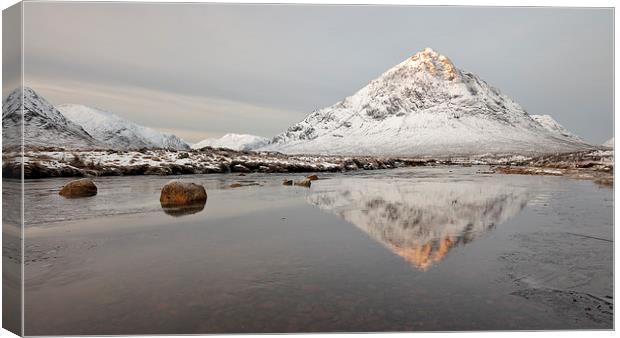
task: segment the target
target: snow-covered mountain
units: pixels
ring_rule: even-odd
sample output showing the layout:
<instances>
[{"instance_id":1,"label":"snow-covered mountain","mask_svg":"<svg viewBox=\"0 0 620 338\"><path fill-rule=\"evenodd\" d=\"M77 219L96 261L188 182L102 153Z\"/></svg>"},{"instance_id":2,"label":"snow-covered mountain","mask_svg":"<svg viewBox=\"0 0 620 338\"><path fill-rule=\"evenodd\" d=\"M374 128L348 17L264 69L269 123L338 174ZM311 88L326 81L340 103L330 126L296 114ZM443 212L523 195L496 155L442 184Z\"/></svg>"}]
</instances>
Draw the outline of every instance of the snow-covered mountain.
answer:
<instances>
[{"instance_id":1,"label":"snow-covered mountain","mask_svg":"<svg viewBox=\"0 0 620 338\"><path fill-rule=\"evenodd\" d=\"M3 146L16 146L22 143L22 106L23 108L23 134L24 146L28 147L33 146L60 147L71 149L86 149L99 148L104 146L80 126L65 118L56 108L30 88L26 87L16 89L4 99L2 120L3 130Z\"/></svg>"},{"instance_id":2,"label":"snow-covered mountain","mask_svg":"<svg viewBox=\"0 0 620 338\"><path fill-rule=\"evenodd\" d=\"M613 148L614 146L614 137L612 137L612 138L608 140L604 143L603 142L603 146L609 147Z\"/></svg>"},{"instance_id":3,"label":"snow-covered mountain","mask_svg":"<svg viewBox=\"0 0 620 338\"><path fill-rule=\"evenodd\" d=\"M574 140L583 141L580 137L575 134L571 132L554 119L549 115L531 115L531 118L537 122L546 129L551 132L567 138L576 139Z\"/></svg>"},{"instance_id":4,"label":"snow-covered mountain","mask_svg":"<svg viewBox=\"0 0 620 338\"><path fill-rule=\"evenodd\" d=\"M266 145L269 141L269 139L262 137L253 135L228 133L220 138L209 138L192 145L192 149L200 149L209 146L215 148L226 148L239 151L243 151L256 149Z\"/></svg>"},{"instance_id":5,"label":"snow-covered mountain","mask_svg":"<svg viewBox=\"0 0 620 338\"><path fill-rule=\"evenodd\" d=\"M122 118L112 113L86 106L74 104L66 104L57 106L58 110L68 119L81 126L95 138L113 149L126 149L157 148L183 150L190 149L189 144L172 134L164 133L137 124Z\"/></svg>"},{"instance_id":6,"label":"snow-covered mountain","mask_svg":"<svg viewBox=\"0 0 620 338\"><path fill-rule=\"evenodd\" d=\"M390 69L353 95L334 105L314 112L301 121L275 137L262 150L273 150L289 153L371 155L435 155L440 156L485 154L490 153L513 153L530 154L577 150L592 147L583 142L551 132L530 117L522 107L474 74L457 69L449 59L431 49L427 48Z\"/></svg>"}]
</instances>

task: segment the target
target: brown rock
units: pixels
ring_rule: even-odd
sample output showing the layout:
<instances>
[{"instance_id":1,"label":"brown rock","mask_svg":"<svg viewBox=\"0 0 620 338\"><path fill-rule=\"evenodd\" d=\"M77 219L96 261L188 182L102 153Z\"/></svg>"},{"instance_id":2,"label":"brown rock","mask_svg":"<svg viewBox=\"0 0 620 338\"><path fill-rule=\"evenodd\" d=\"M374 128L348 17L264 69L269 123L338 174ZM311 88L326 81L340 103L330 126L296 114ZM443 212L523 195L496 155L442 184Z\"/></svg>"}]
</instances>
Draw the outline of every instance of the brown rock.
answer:
<instances>
[{"instance_id":1,"label":"brown rock","mask_svg":"<svg viewBox=\"0 0 620 338\"><path fill-rule=\"evenodd\" d=\"M309 175L311 176L307 176L306 178L311 181L317 180L319 179L317 175Z\"/></svg>"},{"instance_id":2,"label":"brown rock","mask_svg":"<svg viewBox=\"0 0 620 338\"><path fill-rule=\"evenodd\" d=\"M294 185L299 186L306 187L310 188L311 184L311 181L309 179L305 179L307 180L299 181L295 182Z\"/></svg>"},{"instance_id":3,"label":"brown rock","mask_svg":"<svg viewBox=\"0 0 620 338\"><path fill-rule=\"evenodd\" d=\"M231 188L237 188L242 187L242 184L238 183L234 183L229 186Z\"/></svg>"},{"instance_id":4,"label":"brown rock","mask_svg":"<svg viewBox=\"0 0 620 338\"><path fill-rule=\"evenodd\" d=\"M207 193L203 186L198 184L173 180L166 184L161 190L160 201L162 207L170 207L187 205L198 204L205 204L207 199Z\"/></svg>"},{"instance_id":5,"label":"brown rock","mask_svg":"<svg viewBox=\"0 0 620 338\"><path fill-rule=\"evenodd\" d=\"M86 197L93 196L97 194L97 188L93 181L87 178L75 180L64 185L61 189L58 195L68 198L73 198Z\"/></svg>"},{"instance_id":6,"label":"brown rock","mask_svg":"<svg viewBox=\"0 0 620 338\"><path fill-rule=\"evenodd\" d=\"M291 186L293 185L293 181L291 180L284 180L283 183L283 185L287 186Z\"/></svg>"}]
</instances>

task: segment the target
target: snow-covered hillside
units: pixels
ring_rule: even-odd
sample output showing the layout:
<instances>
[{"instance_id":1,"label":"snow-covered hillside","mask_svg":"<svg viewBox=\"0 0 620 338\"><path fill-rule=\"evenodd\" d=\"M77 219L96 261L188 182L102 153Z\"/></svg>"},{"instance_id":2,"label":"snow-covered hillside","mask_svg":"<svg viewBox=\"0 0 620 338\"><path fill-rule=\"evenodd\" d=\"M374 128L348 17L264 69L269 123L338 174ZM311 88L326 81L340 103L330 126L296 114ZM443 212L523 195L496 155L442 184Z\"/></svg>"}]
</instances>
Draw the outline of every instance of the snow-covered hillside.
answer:
<instances>
[{"instance_id":1,"label":"snow-covered hillside","mask_svg":"<svg viewBox=\"0 0 620 338\"><path fill-rule=\"evenodd\" d=\"M69 149L85 149L98 148L103 145L80 126L66 119L56 108L30 88L23 87L23 133L24 146L29 147L43 146L48 147L61 147ZM3 116L2 120L3 130L3 147L21 145L22 139L22 88L17 88L3 100Z\"/></svg>"},{"instance_id":2,"label":"snow-covered hillside","mask_svg":"<svg viewBox=\"0 0 620 338\"><path fill-rule=\"evenodd\" d=\"M112 113L86 106L74 104L66 104L57 106L58 110L68 119L81 126L94 137L111 148L118 149L128 149L155 148L184 150L189 149L189 145L181 139L174 135L157 131L134 123L124 119Z\"/></svg>"},{"instance_id":3,"label":"snow-covered hillside","mask_svg":"<svg viewBox=\"0 0 620 338\"><path fill-rule=\"evenodd\" d=\"M612 138L608 140L604 143L603 142L603 146L609 147L613 148L614 146L614 137L612 137Z\"/></svg>"},{"instance_id":4,"label":"snow-covered hillside","mask_svg":"<svg viewBox=\"0 0 620 338\"><path fill-rule=\"evenodd\" d=\"M260 149L294 153L360 155L434 155L441 156L510 153L531 154L578 150L592 147L581 141L551 132L530 117L524 109L497 89L489 85L474 74L457 69L447 57L427 48L392 68L353 95L334 105L314 112L305 119L272 139L269 145Z\"/></svg>"},{"instance_id":5,"label":"snow-covered hillside","mask_svg":"<svg viewBox=\"0 0 620 338\"><path fill-rule=\"evenodd\" d=\"M262 137L253 135L228 133L220 138L209 138L192 145L192 149L200 149L209 146L215 148L226 148L239 151L243 151L256 149L266 145L269 141L269 139Z\"/></svg>"},{"instance_id":6,"label":"snow-covered hillside","mask_svg":"<svg viewBox=\"0 0 620 338\"><path fill-rule=\"evenodd\" d=\"M550 132L558 134L564 137L574 139L578 141L584 141L580 137L575 134L571 132L558 122L549 115L531 115L532 119L533 119Z\"/></svg>"}]
</instances>

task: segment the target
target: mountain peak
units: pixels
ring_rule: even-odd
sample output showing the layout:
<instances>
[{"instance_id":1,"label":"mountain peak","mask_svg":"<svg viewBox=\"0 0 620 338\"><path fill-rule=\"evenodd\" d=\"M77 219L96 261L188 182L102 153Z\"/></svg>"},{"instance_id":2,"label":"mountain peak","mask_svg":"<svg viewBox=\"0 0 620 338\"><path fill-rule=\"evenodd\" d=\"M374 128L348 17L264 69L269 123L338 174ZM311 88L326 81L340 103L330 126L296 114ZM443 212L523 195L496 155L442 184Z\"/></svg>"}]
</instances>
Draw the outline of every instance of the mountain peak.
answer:
<instances>
[{"instance_id":1,"label":"mountain peak","mask_svg":"<svg viewBox=\"0 0 620 338\"><path fill-rule=\"evenodd\" d=\"M3 101L3 135L6 145L22 145L22 139L25 146L54 146L75 149L79 148L88 149L98 147L102 145L80 126L66 119L59 110L31 88L27 87L18 87L9 94Z\"/></svg>"},{"instance_id":2,"label":"mountain peak","mask_svg":"<svg viewBox=\"0 0 620 338\"><path fill-rule=\"evenodd\" d=\"M436 58L440 56L441 54L436 51L433 48L427 47L421 51L414 54L414 56L419 55L419 56L423 56L436 57Z\"/></svg>"},{"instance_id":3,"label":"mountain peak","mask_svg":"<svg viewBox=\"0 0 620 338\"><path fill-rule=\"evenodd\" d=\"M447 80L454 80L457 76L457 70L456 68L449 58L439 53L431 48L428 47L410 57L407 61L412 66L419 72L424 72L434 76L440 76Z\"/></svg>"},{"instance_id":4,"label":"mountain peak","mask_svg":"<svg viewBox=\"0 0 620 338\"><path fill-rule=\"evenodd\" d=\"M11 100L20 101L21 101L22 96L25 101L32 100L43 100L32 88L25 86L21 86L16 88L8 95L3 100L5 103Z\"/></svg>"}]
</instances>

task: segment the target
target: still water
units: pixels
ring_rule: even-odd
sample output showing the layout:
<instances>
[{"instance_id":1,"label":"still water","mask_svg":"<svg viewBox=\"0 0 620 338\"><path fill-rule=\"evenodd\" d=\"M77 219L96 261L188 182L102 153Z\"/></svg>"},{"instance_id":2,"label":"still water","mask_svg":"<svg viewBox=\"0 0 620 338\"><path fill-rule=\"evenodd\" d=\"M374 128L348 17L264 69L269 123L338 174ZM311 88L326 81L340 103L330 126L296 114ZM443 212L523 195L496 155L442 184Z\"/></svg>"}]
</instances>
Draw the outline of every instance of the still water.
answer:
<instances>
[{"instance_id":1,"label":"still water","mask_svg":"<svg viewBox=\"0 0 620 338\"><path fill-rule=\"evenodd\" d=\"M184 213L166 213L159 205L159 190L171 177L109 177L96 179L100 194L87 199L64 199L56 194L67 179L28 180L26 184L25 330L27 335L281 332L374 331L613 328L613 190L590 182L554 177L485 174L487 167L437 167L322 175L310 188L281 186L284 178L299 179L301 175L205 175L181 177L206 186L209 198L204 208ZM230 183L259 184L230 189Z\"/></svg>"}]
</instances>

